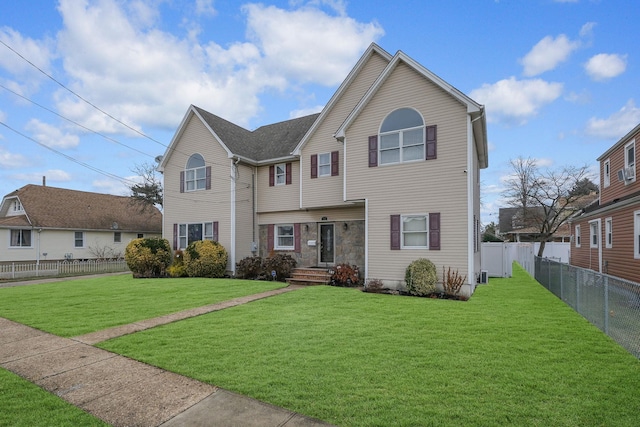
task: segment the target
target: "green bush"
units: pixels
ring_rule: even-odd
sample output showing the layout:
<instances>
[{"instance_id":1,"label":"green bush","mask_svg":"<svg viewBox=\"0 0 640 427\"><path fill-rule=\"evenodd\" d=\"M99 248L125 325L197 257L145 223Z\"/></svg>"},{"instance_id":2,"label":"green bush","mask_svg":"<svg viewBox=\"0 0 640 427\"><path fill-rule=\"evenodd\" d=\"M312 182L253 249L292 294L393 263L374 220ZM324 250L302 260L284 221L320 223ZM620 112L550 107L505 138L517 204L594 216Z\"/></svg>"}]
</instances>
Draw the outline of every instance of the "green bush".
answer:
<instances>
[{"instance_id":1,"label":"green bush","mask_svg":"<svg viewBox=\"0 0 640 427\"><path fill-rule=\"evenodd\" d=\"M224 277L228 259L228 255L226 250L220 243L209 240L195 241L188 245L184 252L184 264L186 273L190 277L204 277L217 278Z\"/></svg>"},{"instance_id":2,"label":"green bush","mask_svg":"<svg viewBox=\"0 0 640 427\"><path fill-rule=\"evenodd\" d=\"M279 253L265 259L264 264L264 268L268 276L273 280L272 272L275 271L276 275L275 280L281 281L285 281L285 279L290 277L292 270L296 267L296 263L295 259L290 256L292 255Z\"/></svg>"},{"instance_id":3,"label":"green bush","mask_svg":"<svg viewBox=\"0 0 640 427\"><path fill-rule=\"evenodd\" d=\"M170 277L187 277L187 275L184 263L184 253L180 250L176 250L174 254L173 261L172 265L166 270Z\"/></svg>"},{"instance_id":4,"label":"green bush","mask_svg":"<svg viewBox=\"0 0 640 427\"><path fill-rule=\"evenodd\" d=\"M239 261L236 265L236 277L244 279L257 279L265 277L264 260L259 256L253 256L251 257L247 257Z\"/></svg>"},{"instance_id":5,"label":"green bush","mask_svg":"<svg viewBox=\"0 0 640 427\"><path fill-rule=\"evenodd\" d=\"M133 277L138 278L166 277L166 270L171 263L172 257L170 245L168 239L156 238L139 238L131 241L127 246L125 250L125 260L129 269L133 272Z\"/></svg>"},{"instance_id":6,"label":"green bush","mask_svg":"<svg viewBox=\"0 0 640 427\"><path fill-rule=\"evenodd\" d=\"M437 274L435 265L428 259L421 258L414 261L407 267L405 275L406 286L409 294L419 296L426 296L436 292Z\"/></svg>"}]
</instances>

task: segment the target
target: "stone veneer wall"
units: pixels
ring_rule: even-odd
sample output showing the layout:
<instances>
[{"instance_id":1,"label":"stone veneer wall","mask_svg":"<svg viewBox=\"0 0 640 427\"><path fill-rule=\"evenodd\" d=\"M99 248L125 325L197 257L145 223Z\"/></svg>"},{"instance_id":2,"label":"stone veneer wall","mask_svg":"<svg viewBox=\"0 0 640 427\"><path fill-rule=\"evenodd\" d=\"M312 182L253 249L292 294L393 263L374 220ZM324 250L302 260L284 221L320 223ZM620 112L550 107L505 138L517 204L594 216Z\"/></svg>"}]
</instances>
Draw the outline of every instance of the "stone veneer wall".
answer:
<instances>
[{"instance_id":1,"label":"stone veneer wall","mask_svg":"<svg viewBox=\"0 0 640 427\"><path fill-rule=\"evenodd\" d=\"M365 254L364 241L365 243L365 224L363 220L357 221L347 221L329 222L334 224L335 252L335 260L337 264L346 263L357 266L362 270L364 268ZM319 243L318 228L318 222L309 222L307 223L301 223L301 252L297 253L292 251L276 251L290 254L296 261L298 267L310 267L318 265L318 247ZM259 255L263 257L268 257L267 242L267 225L260 225L259 230ZM307 242L316 240L316 246L309 246Z\"/></svg>"}]
</instances>

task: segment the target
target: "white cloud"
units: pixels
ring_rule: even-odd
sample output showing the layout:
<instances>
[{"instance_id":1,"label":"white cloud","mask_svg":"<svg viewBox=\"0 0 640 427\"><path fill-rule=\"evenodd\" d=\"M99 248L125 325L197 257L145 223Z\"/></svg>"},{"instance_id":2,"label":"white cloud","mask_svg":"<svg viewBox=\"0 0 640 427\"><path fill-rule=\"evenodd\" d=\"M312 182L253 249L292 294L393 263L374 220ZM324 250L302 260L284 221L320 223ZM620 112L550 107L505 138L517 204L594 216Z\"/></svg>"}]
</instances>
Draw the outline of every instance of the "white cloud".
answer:
<instances>
[{"instance_id":1,"label":"white cloud","mask_svg":"<svg viewBox=\"0 0 640 427\"><path fill-rule=\"evenodd\" d=\"M617 76L625 72L627 63L627 55L611 54L597 54L589 59L585 65L585 69L587 73L593 80L600 81L607 80Z\"/></svg>"},{"instance_id":2,"label":"white cloud","mask_svg":"<svg viewBox=\"0 0 640 427\"><path fill-rule=\"evenodd\" d=\"M587 22L582 26L580 31L579 34L581 37L591 37L593 33L593 30L597 24L596 22Z\"/></svg>"},{"instance_id":3,"label":"white cloud","mask_svg":"<svg viewBox=\"0 0 640 427\"><path fill-rule=\"evenodd\" d=\"M50 67L53 55L52 50L52 43L50 39L38 40L24 37L19 33L8 27L2 27L0 30L0 40L8 45L11 49L1 46L0 51L0 67L5 69L19 79L21 83L9 80L3 83L16 92L23 94L34 92L37 88L42 80L47 77L14 52L17 52L36 66L46 72L50 73Z\"/></svg>"},{"instance_id":4,"label":"white cloud","mask_svg":"<svg viewBox=\"0 0 640 427\"><path fill-rule=\"evenodd\" d=\"M40 121L37 119L31 119L26 126L27 131L31 132L34 139L39 142L49 147L66 149L76 147L79 143L79 137L76 135L62 132L59 128Z\"/></svg>"},{"instance_id":5,"label":"white cloud","mask_svg":"<svg viewBox=\"0 0 640 427\"><path fill-rule=\"evenodd\" d=\"M213 0L196 0L196 14L200 16L215 16L217 13L213 5Z\"/></svg>"},{"instance_id":6,"label":"white cloud","mask_svg":"<svg viewBox=\"0 0 640 427\"><path fill-rule=\"evenodd\" d=\"M525 124L529 118L536 116L542 107L554 101L561 95L563 88L562 83L549 82L539 79L518 80L514 77L498 81L494 84L486 84L470 93L471 98L486 106L488 122L497 122L521 124Z\"/></svg>"},{"instance_id":7,"label":"white cloud","mask_svg":"<svg viewBox=\"0 0 640 427\"><path fill-rule=\"evenodd\" d=\"M343 79L367 46L384 33L377 23L360 23L344 15L334 16L310 4L290 10L250 3L242 8L246 16L249 42L239 42L223 47L213 42L202 43L197 40L197 31L182 38L149 26L153 13L133 13L114 0L80 2L61 0L59 8L65 26L58 35L59 47L73 90L119 119L139 129L150 125L174 130L189 104L195 104L243 126L261 111L259 95L271 89L284 91L305 83L335 85ZM62 114L73 119L94 130L104 132L129 132L121 126L68 93L61 90L57 95L58 105ZM340 9L341 0L315 2ZM200 2L199 7L205 7L212 2Z\"/></svg>"},{"instance_id":8,"label":"white cloud","mask_svg":"<svg viewBox=\"0 0 640 427\"><path fill-rule=\"evenodd\" d=\"M107 194L118 195L124 196L125 195L129 195L130 191L125 184L120 181L112 179L102 179L98 180L95 180L91 183L96 192Z\"/></svg>"},{"instance_id":9,"label":"white cloud","mask_svg":"<svg viewBox=\"0 0 640 427\"><path fill-rule=\"evenodd\" d=\"M557 37L546 36L535 45L520 61L524 68L523 72L525 76L534 76L553 69L568 58L572 52L580 46L580 42L571 41L566 35L562 34Z\"/></svg>"},{"instance_id":10,"label":"white cloud","mask_svg":"<svg viewBox=\"0 0 640 427\"><path fill-rule=\"evenodd\" d=\"M47 183L54 182L66 182L71 181L71 176L68 172L58 169L51 169L44 172L39 172L16 174L12 178L19 180L26 181L34 183L38 183L42 182L43 175L46 179Z\"/></svg>"},{"instance_id":11,"label":"white cloud","mask_svg":"<svg viewBox=\"0 0 640 427\"><path fill-rule=\"evenodd\" d=\"M640 121L640 108L635 106L634 100L630 99L621 109L604 119L600 119L593 117L588 121L586 128L586 133L591 136L608 139L617 139L622 137L637 125Z\"/></svg>"},{"instance_id":12,"label":"white cloud","mask_svg":"<svg viewBox=\"0 0 640 427\"><path fill-rule=\"evenodd\" d=\"M28 162L26 157L21 154L11 152L7 150L0 146L0 164L3 168L12 169L24 168Z\"/></svg>"},{"instance_id":13,"label":"white cloud","mask_svg":"<svg viewBox=\"0 0 640 427\"><path fill-rule=\"evenodd\" d=\"M318 105L318 106L301 109L291 111L288 118L292 119L302 117L313 114L321 112L324 106Z\"/></svg>"}]
</instances>

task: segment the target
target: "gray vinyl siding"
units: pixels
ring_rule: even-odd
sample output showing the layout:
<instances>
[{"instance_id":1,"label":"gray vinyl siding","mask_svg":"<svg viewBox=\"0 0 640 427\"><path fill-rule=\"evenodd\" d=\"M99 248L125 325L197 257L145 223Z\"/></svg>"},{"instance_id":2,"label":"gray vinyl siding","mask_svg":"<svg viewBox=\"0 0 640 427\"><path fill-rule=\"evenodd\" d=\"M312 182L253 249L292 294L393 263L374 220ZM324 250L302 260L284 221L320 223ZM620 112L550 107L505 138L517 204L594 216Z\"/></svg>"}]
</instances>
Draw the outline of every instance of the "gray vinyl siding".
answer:
<instances>
[{"instance_id":1,"label":"gray vinyl siding","mask_svg":"<svg viewBox=\"0 0 640 427\"><path fill-rule=\"evenodd\" d=\"M418 258L428 258L436 264L440 277L442 267L450 267L469 277L468 254L470 237L467 232L469 223L467 201L468 176L464 172L468 167L467 156L468 144L466 107L440 88L404 64L400 64L346 131L347 181L347 200L369 199L369 266L367 277L402 281L407 264ZM377 135L382 120L392 111L402 107L413 107L422 114L426 125L437 125L437 159L433 160L373 167L368 167L368 136ZM389 215L394 214L415 214L439 212L441 216L441 250L390 250Z\"/></svg>"},{"instance_id":2,"label":"gray vinyl siding","mask_svg":"<svg viewBox=\"0 0 640 427\"><path fill-rule=\"evenodd\" d=\"M180 223L208 222L219 221L219 241L229 252L231 245L231 173L232 161L227 156L226 152L200 120L196 116L192 115L174 149L164 169L164 195L163 236L173 243L173 224ZM202 155L207 166L211 166L211 189L180 193L180 172L184 170L187 160L194 152Z\"/></svg>"},{"instance_id":3,"label":"gray vinyl siding","mask_svg":"<svg viewBox=\"0 0 640 427\"><path fill-rule=\"evenodd\" d=\"M302 169L302 207L306 208L319 207L339 204L343 202L344 151L342 143L338 142L333 136L336 131L386 66L389 61L374 53L363 67L357 77L343 93L341 97L333 106L304 147L301 153ZM311 154L329 153L333 151L339 151L339 176L319 177L314 179L310 179L310 158Z\"/></svg>"}]
</instances>

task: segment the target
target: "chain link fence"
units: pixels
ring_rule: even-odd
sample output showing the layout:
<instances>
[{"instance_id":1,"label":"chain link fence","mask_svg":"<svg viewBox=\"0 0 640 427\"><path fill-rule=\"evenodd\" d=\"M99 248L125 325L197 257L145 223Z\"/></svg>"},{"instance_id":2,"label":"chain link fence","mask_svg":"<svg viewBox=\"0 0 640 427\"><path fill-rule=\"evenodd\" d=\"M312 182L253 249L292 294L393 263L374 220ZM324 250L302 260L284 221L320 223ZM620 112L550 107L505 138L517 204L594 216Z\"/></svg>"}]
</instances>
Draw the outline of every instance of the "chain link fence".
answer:
<instances>
[{"instance_id":1,"label":"chain link fence","mask_svg":"<svg viewBox=\"0 0 640 427\"><path fill-rule=\"evenodd\" d=\"M586 269L577 267L543 258L535 257L535 279L585 318L612 338L636 357L640 359L640 284Z\"/></svg>"}]
</instances>

